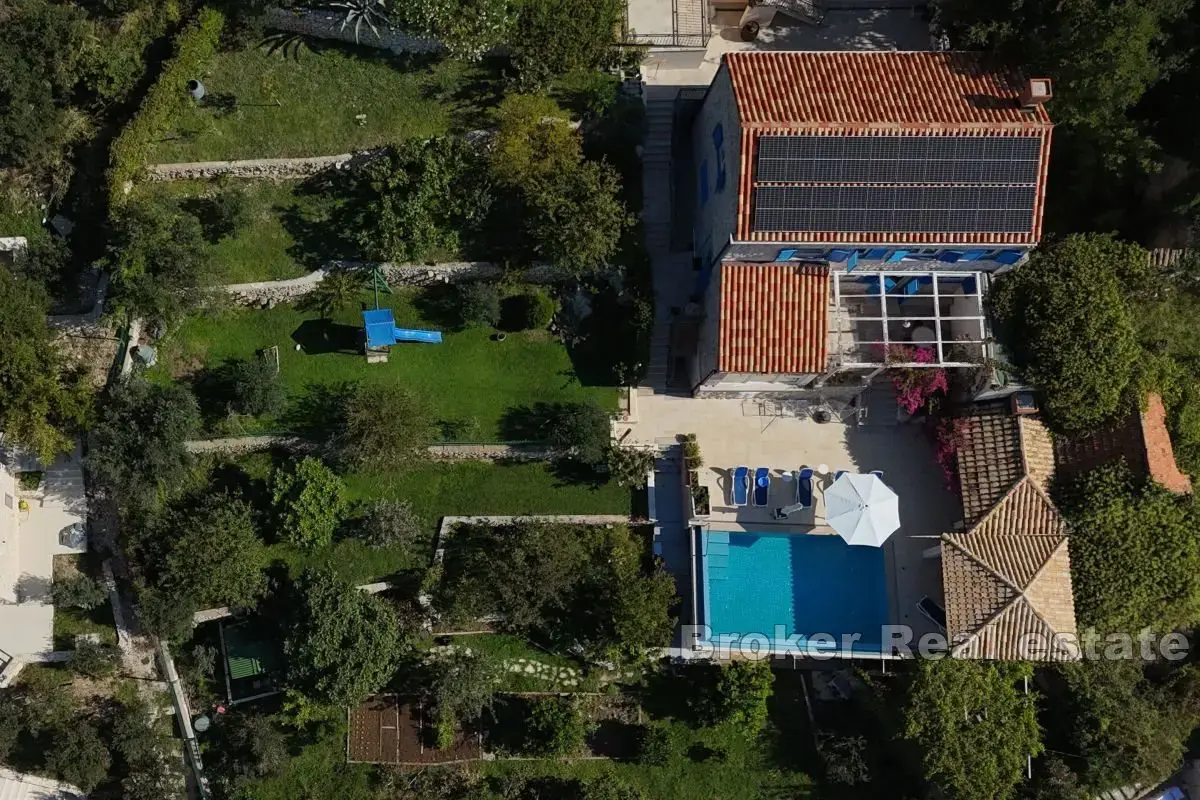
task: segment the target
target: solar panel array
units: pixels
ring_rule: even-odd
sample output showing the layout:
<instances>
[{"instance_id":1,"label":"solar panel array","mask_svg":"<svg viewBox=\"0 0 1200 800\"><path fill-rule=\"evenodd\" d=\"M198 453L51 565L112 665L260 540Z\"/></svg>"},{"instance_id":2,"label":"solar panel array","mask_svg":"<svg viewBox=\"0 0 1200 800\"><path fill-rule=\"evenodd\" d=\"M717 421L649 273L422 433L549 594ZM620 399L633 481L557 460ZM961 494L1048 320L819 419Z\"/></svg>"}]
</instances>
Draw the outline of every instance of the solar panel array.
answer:
<instances>
[{"instance_id":1,"label":"solar panel array","mask_svg":"<svg viewBox=\"0 0 1200 800\"><path fill-rule=\"evenodd\" d=\"M833 187L786 186L756 188L753 226L755 230L780 231L806 230L821 231L936 232L970 232L975 231L1020 232L1032 229L1035 192L1033 187L966 186L932 187L837 186Z\"/></svg>"},{"instance_id":2,"label":"solar panel array","mask_svg":"<svg viewBox=\"0 0 1200 800\"><path fill-rule=\"evenodd\" d=\"M764 136L759 137L752 226L755 231L972 232L1017 233L1032 230L1041 152L1040 137L896 136ZM818 186L793 184L843 184Z\"/></svg>"}]
</instances>

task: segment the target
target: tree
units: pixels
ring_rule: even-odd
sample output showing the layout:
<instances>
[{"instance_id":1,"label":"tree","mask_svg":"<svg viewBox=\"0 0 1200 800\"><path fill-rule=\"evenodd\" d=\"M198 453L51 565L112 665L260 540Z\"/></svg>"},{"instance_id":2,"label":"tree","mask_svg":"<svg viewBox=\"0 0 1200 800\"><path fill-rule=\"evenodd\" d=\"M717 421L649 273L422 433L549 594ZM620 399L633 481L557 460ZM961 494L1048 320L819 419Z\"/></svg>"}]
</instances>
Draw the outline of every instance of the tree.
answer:
<instances>
[{"instance_id":1,"label":"tree","mask_svg":"<svg viewBox=\"0 0 1200 800\"><path fill-rule=\"evenodd\" d=\"M459 313L464 323L494 327L499 323L501 315L500 292L494 283L483 281L477 281L460 285L458 289Z\"/></svg>"},{"instance_id":2,"label":"tree","mask_svg":"<svg viewBox=\"0 0 1200 800\"><path fill-rule=\"evenodd\" d=\"M647 484L647 477L654 469L656 458L656 451L613 445L608 449L606 459L609 470L613 478L619 485L637 488L644 488Z\"/></svg>"},{"instance_id":3,"label":"tree","mask_svg":"<svg viewBox=\"0 0 1200 800\"><path fill-rule=\"evenodd\" d=\"M1078 776L1058 757L1047 757L1035 773L1033 786L1029 796L1030 800L1090 800L1091 794L1080 784Z\"/></svg>"},{"instance_id":4,"label":"tree","mask_svg":"<svg viewBox=\"0 0 1200 800\"><path fill-rule=\"evenodd\" d=\"M633 222L620 198L621 183L619 174L606 162L582 161L571 172L558 172L529 187L527 192L530 209L527 230L537 254L566 273L576 275L605 267L617 251L622 234Z\"/></svg>"},{"instance_id":5,"label":"tree","mask_svg":"<svg viewBox=\"0 0 1200 800\"><path fill-rule=\"evenodd\" d=\"M93 478L100 484L112 490L128 503L144 498L160 486L179 485L191 460L183 444L200 426L200 414L195 398L184 386L155 384L135 377L123 381L113 389L92 432L90 449L86 462Z\"/></svg>"},{"instance_id":6,"label":"tree","mask_svg":"<svg viewBox=\"0 0 1200 800\"><path fill-rule=\"evenodd\" d=\"M54 731L51 739L53 746L46 752L46 766L58 779L89 792L102 782L107 774L111 761L110 755L95 726L85 720Z\"/></svg>"},{"instance_id":7,"label":"tree","mask_svg":"<svg viewBox=\"0 0 1200 800\"><path fill-rule=\"evenodd\" d=\"M580 137L570 124L569 115L548 96L536 94L511 94L502 100L493 114L496 130L490 154L490 172L497 181L507 186L519 188L561 172L574 172L582 158L582 145Z\"/></svg>"},{"instance_id":8,"label":"tree","mask_svg":"<svg viewBox=\"0 0 1200 800\"><path fill-rule=\"evenodd\" d=\"M648 766L665 766L675 758L677 750L677 744L671 728L661 725L651 725L642 729L639 745L637 763Z\"/></svg>"},{"instance_id":9,"label":"tree","mask_svg":"<svg viewBox=\"0 0 1200 800\"><path fill-rule=\"evenodd\" d=\"M214 276L213 260L201 223L196 217L182 210L177 203L163 201L153 202L129 202L114 221L105 263L112 275L108 299L116 313L124 316L162 322L174 321L199 304L203 296L201 289L212 283Z\"/></svg>"},{"instance_id":10,"label":"tree","mask_svg":"<svg viewBox=\"0 0 1200 800\"><path fill-rule=\"evenodd\" d=\"M92 389L83 373L69 367L54 341L53 334L46 324L49 303L43 289L30 280L16 276L0 264L0 387L0 430L4 430L6 443L23 446L33 451L46 463L51 463L56 455L73 449L75 434L86 427L91 417Z\"/></svg>"},{"instance_id":11,"label":"tree","mask_svg":"<svg viewBox=\"0 0 1200 800\"><path fill-rule=\"evenodd\" d=\"M774 677L768 661L736 661L717 668L716 681L707 695L697 698L701 705L699 709L701 717L711 724L729 723L743 730L746 734L753 735L761 731L767 720L767 701L773 690Z\"/></svg>"},{"instance_id":12,"label":"tree","mask_svg":"<svg viewBox=\"0 0 1200 800\"><path fill-rule=\"evenodd\" d=\"M328 271L315 288L302 299L300 305L303 309L318 312L323 319L329 319L357 299L363 291L363 283L361 275L345 270Z\"/></svg>"},{"instance_id":13,"label":"tree","mask_svg":"<svg viewBox=\"0 0 1200 800\"><path fill-rule=\"evenodd\" d=\"M1190 734L1200 720L1195 667L1188 666L1169 674L1165 680L1152 681L1148 679L1140 661L1136 659L1091 659L1061 666L1059 670L1067 686L1067 700L1053 720L1062 722L1073 752L1082 755L1081 775L1092 795L1138 782L1152 785L1166 779L1180 764Z\"/></svg>"},{"instance_id":14,"label":"tree","mask_svg":"<svg viewBox=\"0 0 1200 800\"><path fill-rule=\"evenodd\" d=\"M519 82L523 89L533 89L546 86L553 78L574 70L591 70L605 63L623 21L625 8L621 0L524 0L517 22L516 30L509 43Z\"/></svg>"},{"instance_id":15,"label":"tree","mask_svg":"<svg viewBox=\"0 0 1200 800\"><path fill-rule=\"evenodd\" d=\"M344 225L354 232L367 257L386 261L415 262L456 253L473 238L486 217L492 202L490 184L483 166L483 157L474 144L462 138L445 136L422 141L410 140L389 150L384 156L373 160L353 176L357 185L353 193L359 200L347 209Z\"/></svg>"},{"instance_id":16,"label":"tree","mask_svg":"<svg viewBox=\"0 0 1200 800\"><path fill-rule=\"evenodd\" d=\"M1043 750L1035 695L1018 688L1018 683L1033 675L1028 663L990 663L949 659L921 662L907 698L905 737L922 748L926 776L949 797L987 797L1002 800L1013 797L1017 786L1023 779L1027 757L1039 755Z\"/></svg>"},{"instance_id":17,"label":"tree","mask_svg":"<svg viewBox=\"0 0 1200 800\"><path fill-rule=\"evenodd\" d=\"M299 546L309 549L327 545L332 541L333 534L346 512L345 487L343 481L317 458L307 456L289 467L276 469L272 475L271 485L279 529L283 539Z\"/></svg>"},{"instance_id":18,"label":"tree","mask_svg":"<svg viewBox=\"0 0 1200 800\"><path fill-rule=\"evenodd\" d=\"M846 736L828 739L821 745L821 755L824 760L826 777L832 782L850 786L866 783L870 780L870 771L866 760L867 740L861 736Z\"/></svg>"},{"instance_id":19,"label":"tree","mask_svg":"<svg viewBox=\"0 0 1200 800\"><path fill-rule=\"evenodd\" d=\"M209 226L209 232L214 242L233 236L245 229L252 222L252 207L249 196L246 191L236 188L224 188L212 199Z\"/></svg>"},{"instance_id":20,"label":"tree","mask_svg":"<svg viewBox=\"0 0 1200 800\"><path fill-rule=\"evenodd\" d=\"M431 691L435 706L435 722L439 747L452 748L458 728L465 722L478 722L485 711L491 707L494 698L499 671L498 665L481 655L455 652L435 663Z\"/></svg>"},{"instance_id":21,"label":"tree","mask_svg":"<svg viewBox=\"0 0 1200 800\"><path fill-rule=\"evenodd\" d=\"M138 619L144 629L155 636L168 641L186 641L191 637L194 624L194 616L197 606L194 602L183 602L171 592L150 586L140 585L138 589Z\"/></svg>"},{"instance_id":22,"label":"tree","mask_svg":"<svg viewBox=\"0 0 1200 800\"><path fill-rule=\"evenodd\" d=\"M539 697L530 702L528 715L526 719L526 752L542 756L569 756L577 754L583 747L591 726L573 699L556 697Z\"/></svg>"},{"instance_id":23,"label":"tree","mask_svg":"<svg viewBox=\"0 0 1200 800\"><path fill-rule=\"evenodd\" d=\"M71 251L63 239L56 237L49 237L29 242L26 248L17 254L12 265L12 271L15 275L26 278L39 284L51 295L70 292L74 288L70 285L73 280L78 278L78 269L73 262Z\"/></svg>"},{"instance_id":24,"label":"tree","mask_svg":"<svg viewBox=\"0 0 1200 800\"><path fill-rule=\"evenodd\" d=\"M519 297L521 301L522 322L526 330L544 330L553 320L556 309L555 301L546 292L539 289L531 289L522 293Z\"/></svg>"},{"instance_id":25,"label":"tree","mask_svg":"<svg viewBox=\"0 0 1200 800\"><path fill-rule=\"evenodd\" d=\"M394 611L380 598L362 592L330 571L309 571L297 582L295 606L283 647L289 661L289 681L308 696L321 703L339 706L353 705L382 686L392 675L396 666L401 643L400 623Z\"/></svg>"},{"instance_id":26,"label":"tree","mask_svg":"<svg viewBox=\"0 0 1200 800\"><path fill-rule=\"evenodd\" d=\"M478 61L489 51L507 41L514 21L514 13L509 0L418 0L414 2L401 4L396 8L397 24L406 31L436 39L447 49L452 57L467 61Z\"/></svg>"},{"instance_id":27,"label":"tree","mask_svg":"<svg viewBox=\"0 0 1200 800\"><path fill-rule=\"evenodd\" d=\"M286 394L279 378L278 367L274 360L260 355L253 358L236 360L229 363L220 378L225 385L230 410L236 413L254 416L273 415L281 411L286 403Z\"/></svg>"},{"instance_id":28,"label":"tree","mask_svg":"<svg viewBox=\"0 0 1200 800\"><path fill-rule=\"evenodd\" d=\"M222 719L216 730L215 758L212 758L215 774L225 790L223 794L234 795L238 787L247 781L265 778L278 773L289 758L287 742L283 732L274 725L270 717L254 713L236 713Z\"/></svg>"},{"instance_id":29,"label":"tree","mask_svg":"<svg viewBox=\"0 0 1200 800\"><path fill-rule=\"evenodd\" d=\"M428 538L423 521L413 509L409 502L384 499L376 502L369 507L358 529L358 538L371 547L380 548L399 548L412 558L417 559L428 543Z\"/></svg>"},{"instance_id":30,"label":"tree","mask_svg":"<svg viewBox=\"0 0 1200 800\"><path fill-rule=\"evenodd\" d=\"M1151 482L1137 482L1123 465L1112 465L1084 475L1067 490L1061 504L1072 523L1071 554L1076 611L1081 625L1098 627L1102 632L1137 632L1147 627L1160 634L1192 625L1200 618L1200 543L1194 533L1200 525L1200 512L1192 496L1179 497Z\"/></svg>"},{"instance_id":31,"label":"tree","mask_svg":"<svg viewBox=\"0 0 1200 800\"><path fill-rule=\"evenodd\" d=\"M612 437L610 415L592 401L557 405L551 408L551 415L544 422L544 436L547 443L556 448L570 452L581 461L594 464L603 462Z\"/></svg>"},{"instance_id":32,"label":"tree","mask_svg":"<svg viewBox=\"0 0 1200 800\"><path fill-rule=\"evenodd\" d=\"M1126 294L1145 284L1146 254L1140 247L1116 241L1109 235L1071 236L1036 252L1029 263L999 278L989 300L998 324L998 332L1023 375L1046 394L1043 407L1054 426L1065 432L1087 431L1111 419L1118 412L1139 352Z\"/></svg>"},{"instance_id":33,"label":"tree","mask_svg":"<svg viewBox=\"0 0 1200 800\"><path fill-rule=\"evenodd\" d=\"M265 568L267 560L266 550L253 521L252 510L246 503L221 494L207 495L198 505L189 504L173 509L157 527L161 539L170 543L158 582L159 587L184 605L203 608L225 606L235 609L252 609L266 590Z\"/></svg>"},{"instance_id":34,"label":"tree","mask_svg":"<svg viewBox=\"0 0 1200 800\"><path fill-rule=\"evenodd\" d=\"M88 576L81 574L74 574L54 581L51 591L54 605L61 608L77 608L85 610L91 610L109 601L108 593L106 588Z\"/></svg>"},{"instance_id":35,"label":"tree","mask_svg":"<svg viewBox=\"0 0 1200 800\"><path fill-rule=\"evenodd\" d=\"M179 796L179 788L185 782L181 770L182 763L167 726L165 733L162 722L169 720L169 716L153 713L147 702L139 696L122 702L115 708L111 738L112 743L125 762L127 774L121 781L124 800L160 800ZM158 720L157 724L147 724L148 719Z\"/></svg>"},{"instance_id":36,"label":"tree","mask_svg":"<svg viewBox=\"0 0 1200 800\"><path fill-rule=\"evenodd\" d=\"M362 383L345 398L340 430L334 441L340 461L361 469L378 470L391 469L404 465L423 452L434 437L432 418L427 402L420 396L407 389L390 384Z\"/></svg>"}]
</instances>

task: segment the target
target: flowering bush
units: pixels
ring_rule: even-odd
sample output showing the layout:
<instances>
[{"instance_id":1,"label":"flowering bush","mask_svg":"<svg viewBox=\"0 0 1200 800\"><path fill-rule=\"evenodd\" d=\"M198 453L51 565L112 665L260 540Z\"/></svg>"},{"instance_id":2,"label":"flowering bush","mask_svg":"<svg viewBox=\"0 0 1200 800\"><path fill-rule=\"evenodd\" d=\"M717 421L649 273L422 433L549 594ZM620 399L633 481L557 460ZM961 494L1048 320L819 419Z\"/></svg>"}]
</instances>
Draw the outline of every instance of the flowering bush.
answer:
<instances>
[{"instance_id":1,"label":"flowering bush","mask_svg":"<svg viewBox=\"0 0 1200 800\"><path fill-rule=\"evenodd\" d=\"M907 368L902 367L891 370L892 383L897 393L897 403L907 414L911 415L924 408L930 397L939 392L945 393L948 388L947 378L944 368L911 367ZM935 353L931 348L912 347L900 345L891 347L888 352L888 362L923 363L934 363Z\"/></svg>"}]
</instances>

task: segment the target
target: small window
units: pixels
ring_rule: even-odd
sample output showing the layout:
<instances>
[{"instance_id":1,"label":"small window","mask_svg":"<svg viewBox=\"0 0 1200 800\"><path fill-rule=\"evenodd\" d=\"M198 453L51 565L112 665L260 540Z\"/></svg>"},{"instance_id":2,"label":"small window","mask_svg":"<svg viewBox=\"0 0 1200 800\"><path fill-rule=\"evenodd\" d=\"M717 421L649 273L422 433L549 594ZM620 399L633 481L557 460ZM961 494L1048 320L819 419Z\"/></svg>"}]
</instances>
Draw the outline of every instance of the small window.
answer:
<instances>
[{"instance_id":1,"label":"small window","mask_svg":"<svg viewBox=\"0 0 1200 800\"><path fill-rule=\"evenodd\" d=\"M14 508L13 507L14 499L12 495L5 493L5 506L10 509Z\"/></svg>"},{"instance_id":2,"label":"small window","mask_svg":"<svg viewBox=\"0 0 1200 800\"><path fill-rule=\"evenodd\" d=\"M709 186L708 163L705 161L700 164L699 179L699 186L700 204L702 208L705 205L709 196Z\"/></svg>"}]
</instances>

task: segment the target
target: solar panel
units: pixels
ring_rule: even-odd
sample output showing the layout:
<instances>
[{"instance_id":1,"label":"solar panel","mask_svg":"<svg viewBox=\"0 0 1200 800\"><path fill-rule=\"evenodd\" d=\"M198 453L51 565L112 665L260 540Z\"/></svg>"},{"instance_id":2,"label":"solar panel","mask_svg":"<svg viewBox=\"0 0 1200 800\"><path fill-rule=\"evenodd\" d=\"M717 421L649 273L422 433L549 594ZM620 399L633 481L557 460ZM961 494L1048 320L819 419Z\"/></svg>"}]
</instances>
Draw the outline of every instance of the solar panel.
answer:
<instances>
[{"instance_id":1,"label":"solar panel","mask_svg":"<svg viewBox=\"0 0 1200 800\"><path fill-rule=\"evenodd\" d=\"M1039 175L1041 139L1036 137L904 136L760 136L755 182L814 182L882 184L891 183L939 183L1036 184Z\"/></svg>"},{"instance_id":2,"label":"solar panel","mask_svg":"<svg viewBox=\"0 0 1200 800\"><path fill-rule=\"evenodd\" d=\"M752 228L758 231L988 232L1022 232L1032 229L1035 187L948 186L836 186L832 187L790 186L786 187L759 187L755 189Z\"/></svg>"}]
</instances>

